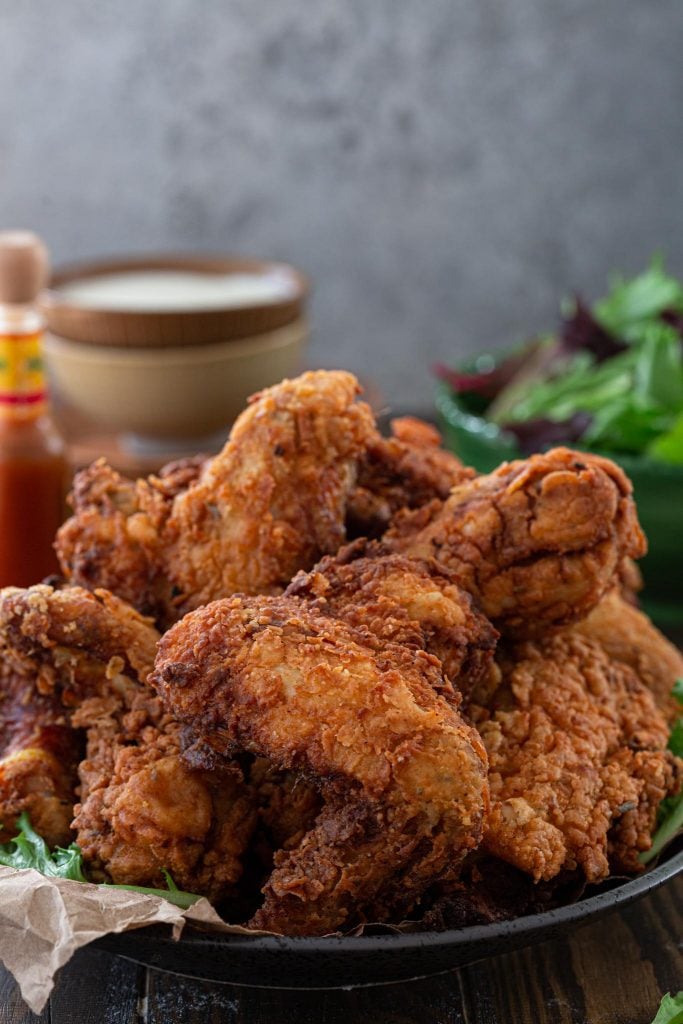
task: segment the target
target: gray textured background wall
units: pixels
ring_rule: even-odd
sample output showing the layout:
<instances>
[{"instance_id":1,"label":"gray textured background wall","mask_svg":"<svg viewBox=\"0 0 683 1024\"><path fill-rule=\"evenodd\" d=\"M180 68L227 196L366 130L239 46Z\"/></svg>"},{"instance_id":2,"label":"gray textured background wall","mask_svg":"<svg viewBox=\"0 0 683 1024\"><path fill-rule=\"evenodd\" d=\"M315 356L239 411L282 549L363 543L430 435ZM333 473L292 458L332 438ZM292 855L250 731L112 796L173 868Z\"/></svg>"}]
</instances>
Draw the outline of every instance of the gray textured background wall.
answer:
<instances>
[{"instance_id":1,"label":"gray textured background wall","mask_svg":"<svg viewBox=\"0 0 683 1024\"><path fill-rule=\"evenodd\" d=\"M311 273L315 281L313 364L346 366L374 377L394 404L414 406L430 402L429 364L552 325L561 293L574 286L596 294L610 268L637 269L657 246L667 251L671 267L683 273L683 10L680 0L215 0L62 0L0 0L0 223L33 226L45 235L57 259L165 247L222 249L290 259Z\"/></svg>"}]
</instances>

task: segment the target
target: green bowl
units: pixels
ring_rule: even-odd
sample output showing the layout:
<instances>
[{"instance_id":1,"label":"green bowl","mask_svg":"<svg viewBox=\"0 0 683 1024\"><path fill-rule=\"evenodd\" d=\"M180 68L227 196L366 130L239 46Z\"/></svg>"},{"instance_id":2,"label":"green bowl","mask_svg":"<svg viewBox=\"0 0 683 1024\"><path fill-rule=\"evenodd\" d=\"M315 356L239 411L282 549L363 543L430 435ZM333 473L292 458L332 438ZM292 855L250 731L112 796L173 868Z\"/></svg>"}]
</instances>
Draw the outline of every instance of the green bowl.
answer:
<instances>
[{"instance_id":1,"label":"green bowl","mask_svg":"<svg viewBox=\"0 0 683 1024\"><path fill-rule=\"evenodd\" d=\"M658 462L646 456L604 454L620 464L633 483L639 518L648 539L648 554L640 563L646 585L642 602L654 619L665 628L683 626L683 467ZM455 453L467 464L484 473L491 471L503 461L523 457L514 437L480 415L474 415L444 382L437 386L435 402L446 446Z\"/></svg>"}]
</instances>

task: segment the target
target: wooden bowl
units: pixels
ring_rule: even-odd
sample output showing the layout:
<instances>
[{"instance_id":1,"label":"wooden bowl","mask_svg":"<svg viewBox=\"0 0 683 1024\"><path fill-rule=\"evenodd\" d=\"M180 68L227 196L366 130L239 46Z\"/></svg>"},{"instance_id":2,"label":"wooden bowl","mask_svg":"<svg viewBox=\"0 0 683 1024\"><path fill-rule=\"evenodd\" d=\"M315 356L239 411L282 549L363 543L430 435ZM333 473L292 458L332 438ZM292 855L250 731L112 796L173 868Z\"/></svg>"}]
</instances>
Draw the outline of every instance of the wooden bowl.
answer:
<instances>
[{"instance_id":1,"label":"wooden bowl","mask_svg":"<svg viewBox=\"0 0 683 1024\"><path fill-rule=\"evenodd\" d=\"M204 346L266 334L302 318L310 286L304 275L287 264L212 255L163 254L153 256L122 258L83 262L56 269L41 299L41 305L50 331L59 337L90 345L139 348ZM248 274L275 278L281 287L281 294L271 300L236 306L228 304L220 308L160 309L93 308L74 301L59 289L77 281L119 274L164 270L181 271L212 275Z\"/></svg>"},{"instance_id":2,"label":"wooden bowl","mask_svg":"<svg viewBox=\"0 0 683 1024\"><path fill-rule=\"evenodd\" d=\"M51 379L62 399L98 425L145 438L175 441L206 437L229 426L243 409L250 394L299 373L308 330L305 319L299 319L281 328L253 337L210 344L168 348L154 347L138 349L98 344L90 345L48 334L45 340L45 353Z\"/></svg>"}]
</instances>

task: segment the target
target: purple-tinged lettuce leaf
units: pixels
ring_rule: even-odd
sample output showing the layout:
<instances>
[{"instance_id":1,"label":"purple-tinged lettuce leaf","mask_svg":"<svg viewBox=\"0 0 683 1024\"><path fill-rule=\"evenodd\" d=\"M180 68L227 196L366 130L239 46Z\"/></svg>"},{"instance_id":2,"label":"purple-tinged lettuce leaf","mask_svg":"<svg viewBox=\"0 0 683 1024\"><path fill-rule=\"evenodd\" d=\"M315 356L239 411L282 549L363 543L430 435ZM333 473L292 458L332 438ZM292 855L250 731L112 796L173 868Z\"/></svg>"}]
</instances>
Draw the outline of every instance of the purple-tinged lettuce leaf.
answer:
<instances>
[{"instance_id":1,"label":"purple-tinged lettuce leaf","mask_svg":"<svg viewBox=\"0 0 683 1024\"><path fill-rule=\"evenodd\" d=\"M608 332L597 320L590 309L577 294L575 298L573 314L563 321L560 333L560 350L568 355L583 350L590 352L598 364L626 350L627 345Z\"/></svg>"},{"instance_id":2,"label":"purple-tinged lettuce leaf","mask_svg":"<svg viewBox=\"0 0 683 1024\"><path fill-rule=\"evenodd\" d=\"M592 417L588 414L583 412L577 412L568 419L559 422L543 417L517 422L509 422L503 425L503 429L515 436L519 445L522 454L526 455L550 448L560 444L574 443L580 440L590 426Z\"/></svg>"}]
</instances>

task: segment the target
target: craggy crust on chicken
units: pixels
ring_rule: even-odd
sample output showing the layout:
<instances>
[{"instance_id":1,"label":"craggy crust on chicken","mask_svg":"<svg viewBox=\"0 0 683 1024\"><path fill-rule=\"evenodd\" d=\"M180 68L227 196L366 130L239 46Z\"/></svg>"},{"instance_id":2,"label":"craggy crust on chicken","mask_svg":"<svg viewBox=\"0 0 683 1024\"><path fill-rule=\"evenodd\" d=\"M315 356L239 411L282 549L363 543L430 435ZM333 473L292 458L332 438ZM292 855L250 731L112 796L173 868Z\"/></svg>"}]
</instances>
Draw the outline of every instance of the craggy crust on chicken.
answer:
<instances>
[{"instance_id":1,"label":"craggy crust on chicken","mask_svg":"<svg viewBox=\"0 0 683 1024\"><path fill-rule=\"evenodd\" d=\"M189 473L189 486L170 488L157 478L128 482L101 461L76 476L72 499L75 514L59 531L56 547L63 571L71 581L88 587L105 586L166 625L198 605L235 593L277 593L299 569L311 567L322 554L333 552L344 542L347 505L356 483L357 461L376 432L369 406L356 400L360 388L351 373L316 370L257 394L235 423L223 452L204 463L195 480Z\"/></svg>"},{"instance_id":2,"label":"craggy crust on chicken","mask_svg":"<svg viewBox=\"0 0 683 1024\"><path fill-rule=\"evenodd\" d=\"M488 753L492 805L482 848L539 879L550 880L562 871L579 871L592 883L618 871L639 871L638 854L650 848L659 802L677 789L680 762L667 752L668 729L650 694L628 667L611 661L599 645L567 629L564 633L516 646L501 657L502 683L486 707L472 706L470 710Z\"/></svg>"},{"instance_id":3,"label":"craggy crust on chicken","mask_svg":"<svg viewBox=\"0 0 683 1024\"><path fill-rule=\"evenodd\" d=\"M441 447L441 437L436 428L414 417L404 417L390 421L391 436L386 438L377 433L370 440L359 461L357 485L350 498L347 514L347 528L351 537L379 537L389 526L392 516L401 509L416 509L436 498L445 499L455 485L473 477L476 472L462 464L456 456Z\"/></svg>"},{"instance_id":4,"label":"craggy crust on chicken","mask_svg":"<svg viewBox=\"0 0 683 1024\"><path fill-rule=\"evenodd\" d=\"M72 840L71 823L77 778L77 767L82 751L81 737L69 726L64 709L55 694L38 694L34 676L14 670L4 663L0 669L0 842L7 842L16 835L16 820L23 811L28 814L33 826L51 847L67 845Z\"/></svg>"},{"instance_id":5,"label":"craggy crust on chicken","mask_svg":"<svg viewBox=\"0 0 683 1024\"><path fill-rule=\"evenodd\" d=\"M446 699L467 695L491 673L498 634L489 622L474 606L471 596L459 586L451 573L433 560L412 559L401 555L386 555L376 542L357 541L343 548L334 556L327 556L309 573L298 573L286 591L287 595L300 597L311 602L320 614L342 619L354 628L367 629L382 641L402 644L414 650L424 650L440 659L446 679L455 687L455 693L443 692Z\"/></svg>"},{"instance_id":6,"label":"craggy crust on chicken","mask_svg":"<svg viewBox=\"0 0 683 1024\"><path fill-rule=\"evenodd\" d=\"M613 590L582 620L574 627L578 633L590 639L596 640L613 660L630 666L642 682L652 693L656 704L670 721L680 715L680 705L672 696L672 689L677 679L683 677L683 654L655 626L645 614L622 597L618 590Z\"/></svg>"},{"instance_id":7,"label":"craggy crust on chicken","mask_svg":"<svg viewBox=\"0 0 683 1024\"><path fill-rule=\"evenodd\" d=\"M456 872L462 857L478 843L488 802L485 757L478 734L436 692L441 670L436 658L388 643L381 655L363 645L362 636L341 622L323 618L294 598L232 597L189 614L161 639L153 680L172 715L189 725L202 743L222 754L245 751L268 758L278 769L295 770L319 785L326 802L313 827L294 849L276 855L274 870L264 888L265 902L249 923L256 927L289 934L322 934L366 920L400 919L435 879Z\"/></svg>"},{"instance_id":8,"label":"craggy crust on chicken","mask_svg":"<svg viewBox=\"0 0 683 1024\"><path fill-rule=\"evenodd\" d=\"M166 714L156 693L144 684L155 657L158 634L149 622L119 599L103 590L92 593L73 586L58 590L42 584L25 590L10 587L0 593L0 651L6 664L33 682L36 689L60 702L67 711L70 726L85 733L86 753L79 765L80 802L75 805L73 827L93 877L123 883L164 887L163 869L169 870L179 886L218 899L231 892L242 871L242 859L256 819L251 794L235 770L210 773L191 770L181 757L181 727Z\"/></svg>"},{"instance_id":9,"label":"craggy crust on chicken","mask_svg":"<svg viewBox=\"0 0 683 1024\"><path fill-rule=\"evenodd\" d=\"M454 487L448 499L397 517L384 540L392 549L415 557L433 557L452 570L459 583L472 594L481 611L503 632L520 636L532 636L583 617L613 585L624 556L638 557L645 552L645 540L637 520L631 485L621 470L605 458L560 448L524 460L505 463L494 472Z\"/></svg>"}]
</instances>

